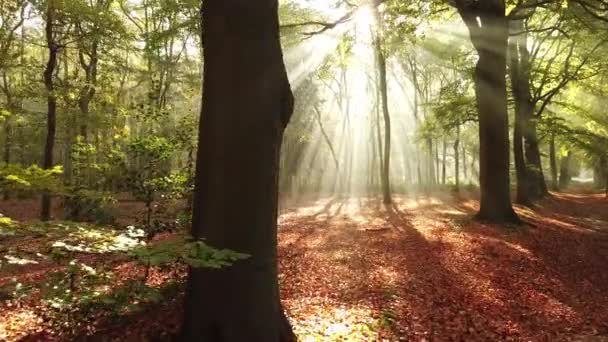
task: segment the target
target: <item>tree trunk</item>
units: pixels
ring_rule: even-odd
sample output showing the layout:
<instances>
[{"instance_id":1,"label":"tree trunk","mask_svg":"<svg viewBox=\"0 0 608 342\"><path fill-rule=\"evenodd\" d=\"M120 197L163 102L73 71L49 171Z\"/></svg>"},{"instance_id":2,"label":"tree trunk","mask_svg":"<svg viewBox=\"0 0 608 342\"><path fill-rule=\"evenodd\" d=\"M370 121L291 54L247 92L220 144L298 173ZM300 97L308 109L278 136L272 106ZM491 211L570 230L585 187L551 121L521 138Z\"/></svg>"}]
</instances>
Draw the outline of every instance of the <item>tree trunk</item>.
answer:
<instances>
[{"instance_id":1,"label":"tree trunk","mask_svg":"<svg viewBox=\"0 0 608 342\"><path fill-rule=\"evenodd\" d=\"M11 116L8 116L5 120L4 130L5 136L4 157L3 159L7 167L11 161L11 148L12 144L11 140L12 132L11 120ZM10 200L10 191L5 190L3 196L4 200ZM15 115L12 112L11 115Z\"/></svg>"},{"instance_id":2,"label":"tree trunk","mask_svg":"<svg viewBox=\"0 0 608 342\"><path fill-rule=\"evenodd\" d=\"M443 144L442 163L442 185L446 185L446 167L447 147L447 143L445 137L443 140Z\"/></svg>"},{"instance_id":3,"label":"tree trunk","mask_svg":"<svg viewBox=\"0 0 608 342\"><path fill-rule=\"evenodd\" d=\"M527 35L522 33L524 30L523 20L520 20L512 24L512 30L520 34L512 37L509 46L510 61L509 66L515 112L515 121L513 133L513 152L515 165L517 185L516 192L516 202L523 205L530 205L531 203L528 191L529 187L529 181L523 146L524 148L523 138L524 126L530 113L531 107L526 67L528 67L527 58L527 47L525 46L527 39Z\"/></svg>"},{"instance_id":4,"label":"tree trunk","mask_svg":"<svg viewBox=\"0 0 608 342\"><path fill-rule=\"evenodd\" d=\"M558 172L556 154L555 142L555 138L552 134L550 140L550 166L551 170L552 182L551 188L555 191L559 189L558 178Z\"/></svg>"},{"instance_id":5,"label":"tree trunk","mask_svg":"<svg viewBox=\"0 0 608 342\"><path fill-rule=\"evenodd\" d=\"M192 232L195 238L204 238L207 243L217 248L225 248L249 254L250 258L221 269L192 269L189 276L185 306L185 319L181 334L181 341L239 342L244 341L295 341L295 337L280 305L277 268L277 227L279 159L282 136L293 109L293 99L282 58L278 21L278 0L245 1L225 0L221 1L205 1L203 11L204 57L203 104L199 132L199 146L197 159ZM238 215L235 215L235 200L239 203Z\"/></svg>"},{"instance_id":6,"label":"tree trunk","mask_svg":"<svg viewBox=\"0 0 608 342\"><path fill-rule=\"evenodd\" d=\"M46 40L49 54L47 63L43 75L44 84L47 92L47 132L42 165L43 169L49 169L53 167L53 158L56 128L56 97L54 93L54 87L53 76L57 63L57 57L59 48L56 43L54 35L54 0L49 0L47 4L47 15L45 29ZM51 207L51 197L48 192L44 192L42 196L41 205L41 220L46 221L50 219Z\"/></svg>"},{"instance_id":7,"label":"tree trunk","mask_svg":"<svg viewBox=\"0 0 608 342\"><path fill-rule=\"evenodd\" d=\"M463 143L462 153L462 157L463 173L464 181L468 181L468 177L467 160L466 147Z\"/></svg>"},{"instance_id":8,"label":"tree trunk","mask_svg":"<svg viewBox=\"0 0 608 342\"><path fill-rule=\"evenodd\" d=\"M536 122L532 120L526 125L525 140L526 161L529 166L528 170L530 178L530 192L534 198L542 198L548 194L548 189L544 178L544 174L542 168L539 144L537 133Z\"/></svg>"},{"instance_id":9,"label":"tree trunk","mask_svg":"<svg viewBox=\"0 0 608 342\"><path fill-rule=\"evenodd\" d=\"M454 166L455 188L457 192L459 190L460 180L460 172L459 174L460 160L459 148L460 142L460 126L457 126L457 133L456 138L453 145L454 155L454 159L455 163ZM466 161L464 161L463 166L467 165L466 164Z\"/></svg>"},{"instance_id":10,"label":"tree trunk","mask_svg":"<svg viewBox=\"0 0 608 342\"><path fill-rule=\"evenodd\" d=\"M559 185L560 189L565 189L569 184L571 179L570 170L570 164L572 156L572 152L568 150L567 156L562 158L560 162L560 166Z\"/></svg>"},{"instance_id":11,"label":"tree trunk","mask_svg":"<svg viewBox=\"0 0 608 342\"><path fill-rule=\"evenodd\" d=\"M386 58L382 44L382 18L378 12L376 7L374 6L374 10L377 21L377 30L374 38L375 42L374 46L376 54L376 60L379 78L379 86L381 103L384 123L384 143L381 178L383 201L384 204L388 204L392 203L390 182L391 130L391 120L388 106L387 85L386 62Z\"/></svg>"},{"instance_id":12,"label":"tree trunk","mask_svg":"<svg viewBox=\"0 0 608 342\"><path fill-rule=\"evenodd\" d=\"M493 0L472 3L462 0L458 0L456 4L458 11L468 27L472 42L478 53L479 57L474 74L477 108L479 117L480 167L480 190L481 194L480 207L477 218L494 222L520 222L512 207L510 196L509 156L509 141L506 84L506 56L508 41L508 21L505 15L505 5L503 1Z\"/></svg>"}]
</instances>

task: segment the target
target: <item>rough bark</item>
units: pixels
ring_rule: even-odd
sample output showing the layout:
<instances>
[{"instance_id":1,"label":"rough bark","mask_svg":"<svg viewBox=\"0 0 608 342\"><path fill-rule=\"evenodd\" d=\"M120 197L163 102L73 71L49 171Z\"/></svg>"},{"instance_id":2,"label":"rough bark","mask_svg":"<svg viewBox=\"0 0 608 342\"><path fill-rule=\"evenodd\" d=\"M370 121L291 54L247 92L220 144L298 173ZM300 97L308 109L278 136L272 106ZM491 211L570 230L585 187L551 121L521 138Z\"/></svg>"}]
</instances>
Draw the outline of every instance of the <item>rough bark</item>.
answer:
<instances>
[{"instance_id":1,"label":"rough bark","mask_svg":"<svg viewBox=\"0 0 608 342\"><path fill-rule=\"evenodd\" d=\"M205 1L203 5L204 65L203 97L196 171L192 234L195 238L203 238L211 245L218 248L226 248L249 254L250 258L219 270L203 269L190 270L185 305L185 319L181 334L181 341L241 342L246 341L294 341L295 337L280 305L277 268L277 233L278 171L282 136L293 109L293 99L283 62L279 34L277 0L244 1L240 0ZM236 215L235 201L240 205Z\"/></svg>"},{"instance_id":2,"label":"rough bark","mask_svg":"<svg viewBox=\"0 0 608 342\"><path fill-rule=\"evenodd\" d=\"M481 194L480 207L477 218L494 222L520 222L512 207L510 196L508 116L507 112L506 75L506 56L508 41L508 21L505 15L505 5L503 1L497 0L480 1L473 3L464 0L454 1L458 11L468 28L472 42L478 53L479 58L474 73L476 100L479 119L480 163L480 190Z\"/></svg>"},{"instance_id":3,"label":"rough bark","mask_svg":"<svg viewBox=\"0 0 608 342\"><path fill-rule=\"evenodd\" d=\"M530 120L526 126L525 137L525 150L526 162L528 165L528 170L530 177L530 193L536 198L542 198L548 194L548 188L545 181L542 167L539 143L537 132L536 123L534 120Z\"/></svg>"},{"instance_id":4,"label":"rough bark","mask_svg":"<svg viewBox=\"0 0 608 342\"><path fill-rule=\"evenodd\" d=\"M45 27L45 33L48 51L48 60L43 75L44 84L47 92L47 131L42 166L45 170L53 167L53 158L56 128L56 97L54 93L54 87L53 76L57 63L57 58L59 47L55 40L54 25L55 4L53 0L49 0L47 4L47 11ZM51 199L50 193L46 192L42 194L41 207L41 220L45 221L50 219Z\"/></svg>"}]
</instances>

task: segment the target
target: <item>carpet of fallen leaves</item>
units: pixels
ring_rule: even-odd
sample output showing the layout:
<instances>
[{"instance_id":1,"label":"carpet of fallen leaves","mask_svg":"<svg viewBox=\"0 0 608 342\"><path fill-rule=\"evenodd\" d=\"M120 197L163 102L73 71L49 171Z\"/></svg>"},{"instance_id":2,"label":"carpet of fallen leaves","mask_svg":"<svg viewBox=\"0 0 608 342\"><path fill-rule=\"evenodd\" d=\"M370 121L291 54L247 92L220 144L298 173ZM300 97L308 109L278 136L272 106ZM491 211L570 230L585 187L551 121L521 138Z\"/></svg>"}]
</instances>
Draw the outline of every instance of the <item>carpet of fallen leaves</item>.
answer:
<instances>
[{"instance_id":1,"label":"carpet of fallen leaves","mask_svg":"<svg viewBox=\"0 0 608 342\"><path fill-rule=\"evenodd\" d=\"M471 220L479 203L472 196L443 194L424 196L395 197L395 205L386 208L373 199L325 199L285 209L280 218L279 251L281 293L285 308L301 341L608 341L608 200L601 195L556 193L531 208L516 207L526 225L502 227ZM102 320L90 324L83 333L109 340L164 340L177 330L181 316L180 299L172 301L110 323ZM25 303L19 307L0 305L0 339L14 340L29 335L29 340L61 340L61 336L43 329L33 303ZM31 270L23 273L35 280L40 271ZM123 265L126 274L138 273L127 265Z\"/></svg>"}]
</instances>

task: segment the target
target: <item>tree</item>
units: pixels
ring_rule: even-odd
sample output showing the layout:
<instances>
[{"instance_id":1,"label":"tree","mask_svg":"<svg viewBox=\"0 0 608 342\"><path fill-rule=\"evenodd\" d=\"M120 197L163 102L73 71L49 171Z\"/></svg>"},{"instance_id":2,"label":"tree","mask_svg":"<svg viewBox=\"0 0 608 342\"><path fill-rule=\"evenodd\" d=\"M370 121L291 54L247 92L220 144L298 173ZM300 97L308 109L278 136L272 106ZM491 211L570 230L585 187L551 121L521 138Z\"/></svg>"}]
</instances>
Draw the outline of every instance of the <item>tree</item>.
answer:
<instances>
[{"instance_id":1,"label":"tree","mask_svg":"<svg viewBox=\"0 0 608 342\"><path fill-rule=\"evenodd\" d=\"M192 269L189 276L185 306L185 319L181 335L183 341L290 341L295 340L279 301L277 266L277 230L278 164L282 135L293 110L293 99L282 58L278 20L278 0L255 1L226 0L204 2L203 15L204 66L203 95L196 172L192 232L195 238L202 239L217 248L225 248L249 254L249 258L230 267L217 270ZM239 213L235 213L234 203L239 202Z\"/></svg>"},{"instance_id":2,"label":"tree","mask_svg":"<svg viewBox=\"0 0 608 342\"><path fill-rule=\"evenodd\" d=\"M378 73L379 91L381 105L384 123L384 143L382 159L381 180L383 203L388 204L392 203L390 183L390 166L391 144L391 121L388 104L387 76L386 57L382 42L383 24L383 19L376 6L372 6L372 10L376 19L377 23L376 31L374 33L374 45L376 60L376 65Z\"/></svg>"},{"instance_id":3,"label":"tree","mask_svg":"<svg viewBox=\"0 0 608 342\"><path fill-rule=\"evenodd\" d=\"M506 75L506 58L508 35L508 20L505 13L505 3L501 0L474 1L456 0L454 4L469 30L470 37L479 57L474 73L476 100L479 119L480 165L480 188L481 194L480 209L477 218L497 222L518 222L519 220L512 207L510 196L508 117L507 112Z\"/></svg>"},{"instance_id":4,"label":"tree","mask_svg":"<svg viewBox=\"0 0 608 342\"><path fill-rule=\"evenodd\" d=\"M56 129L56 120L57 102L53 77L57 63L57 56L60 49L56 36L57 34L55 29L56 23L56 14L57 10L55 0L48 0L46 11L45 33L48 52L48 60L43 75L44 84L47 92L47 132L42 165L44 169L51 169L53 166L53 158ZM42 194L41 211L41 220L45 221L50 219L51 199L50 194L46 192Z\"/></svg>"}]
</instances>

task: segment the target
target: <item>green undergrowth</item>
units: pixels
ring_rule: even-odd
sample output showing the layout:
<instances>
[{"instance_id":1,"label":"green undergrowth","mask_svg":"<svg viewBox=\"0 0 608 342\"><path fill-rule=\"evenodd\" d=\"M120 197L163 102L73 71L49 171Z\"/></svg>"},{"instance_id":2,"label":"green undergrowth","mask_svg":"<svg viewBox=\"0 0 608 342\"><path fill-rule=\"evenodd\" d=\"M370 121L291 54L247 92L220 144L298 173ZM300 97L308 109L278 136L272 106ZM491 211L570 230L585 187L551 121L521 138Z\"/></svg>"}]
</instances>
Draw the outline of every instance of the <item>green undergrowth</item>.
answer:
<instances>
[{"instance_id":1,"label":"green undergrowth","mask_svg":"<svg viewBox=\"0 0 608 342\"><path fill-rule=\"evenodd\" d=\"M199 268L216 268L230 267L233 263L248 258L245 254L213 248L202 241L180 234L171 235L160 241L147 241L145 231L131 226L121 229L108 226L64 221L24 224L1 216L0 225L0 274L8 272L14 276L8 284L0 284L0 293L9 306L19 306L32 294L40 295L41 314L49 321L76 330L81 322L100 315L110 317L133 313L149 305L166 301L181 291L183 276L188 267ZM48 270L43 281L29 281L25 276L32 265ZM125 265L129 268L123 271L118 265Z\"/></svg>"}]
</instances>

